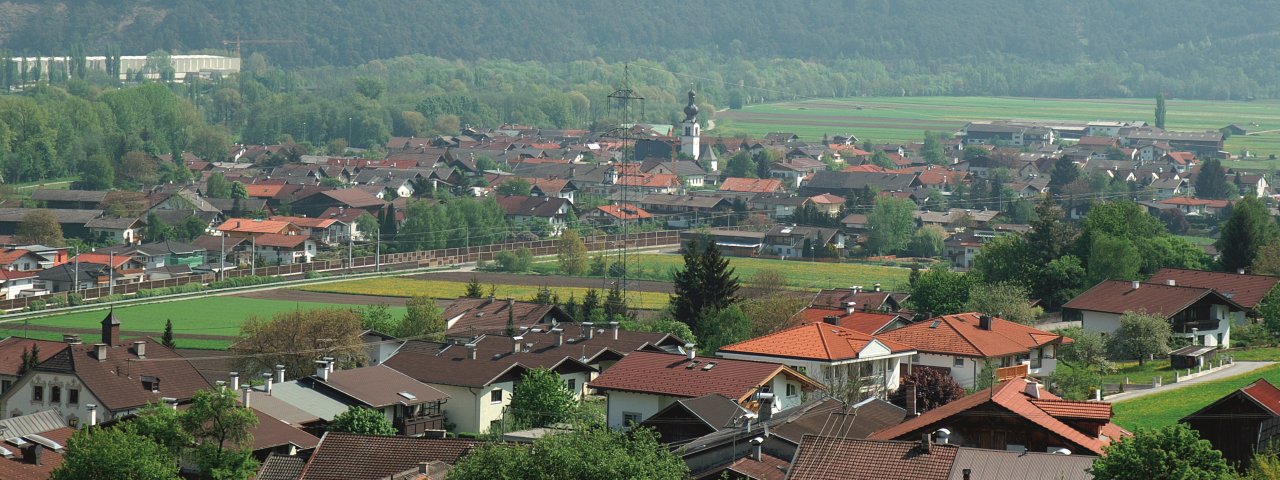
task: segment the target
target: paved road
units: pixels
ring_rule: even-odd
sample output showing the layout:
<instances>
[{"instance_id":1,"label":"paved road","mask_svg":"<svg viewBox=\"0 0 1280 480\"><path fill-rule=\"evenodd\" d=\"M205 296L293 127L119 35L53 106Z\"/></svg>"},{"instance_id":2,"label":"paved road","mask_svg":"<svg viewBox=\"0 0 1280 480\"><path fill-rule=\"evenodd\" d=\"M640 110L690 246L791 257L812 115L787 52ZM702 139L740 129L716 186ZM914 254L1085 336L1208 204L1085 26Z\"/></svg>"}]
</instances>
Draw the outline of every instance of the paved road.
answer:
<instances>
[{"instance_id":1,"label":"paved road","mask_svg":"<svg viewBox=\"0 0 1280 480\"><path fill-rule=\"evenodd\" d=\"M1240 361L1231 366L1206 375L1182 382L1167 384L1159 388L1131 391L1109 397L1105 401L1112 402L1133 399L1148 395L1174 390L1188 386L1235 376L1263 368L1276 363L1271 362Z\"/></svg>"}]
</instances>

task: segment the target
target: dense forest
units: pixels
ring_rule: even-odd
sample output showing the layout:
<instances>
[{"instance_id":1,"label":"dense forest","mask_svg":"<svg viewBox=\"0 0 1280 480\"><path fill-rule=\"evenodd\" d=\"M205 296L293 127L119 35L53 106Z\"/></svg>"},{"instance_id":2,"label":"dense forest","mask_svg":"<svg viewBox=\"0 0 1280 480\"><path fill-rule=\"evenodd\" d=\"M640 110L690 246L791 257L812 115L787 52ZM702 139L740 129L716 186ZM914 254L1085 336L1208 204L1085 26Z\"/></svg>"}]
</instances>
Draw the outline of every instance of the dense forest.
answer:
<instances>
[{"instance_id":1,"label":"dense forest","mask_svg":"<svg viewBox=\"0 0 1280 480\"><path fill-rule=\"evenodd\" d=\"M612 63L642 59L659 61L672 71L741 87L743 96L765 100L788 94L820 96L875 95L1007 95L1081 97L1169 95L1213 99L1280 98L1280 34L1280 10L1265 0L1231 2L1106 0L1082 0L1073 2L976 0L968 2L912 0L683 2L660 0L623 6L613 2L509 1L367 0L355 7L337 0L222 1L90 0L63 2L19 0L0 3L0 47L19 54L60 54L78 45L115 45L128 54L143 54L159 49L180 52L235 50L223 41L241 39L244 55L259 51L274 64L291 69L355 65L414 54L471 62L507 59L567 66L596 59ZM777 61L821 77L804 82L818 85L775 85L758 81L757 72L778 68Z\"/></svg>"}]
</instances>

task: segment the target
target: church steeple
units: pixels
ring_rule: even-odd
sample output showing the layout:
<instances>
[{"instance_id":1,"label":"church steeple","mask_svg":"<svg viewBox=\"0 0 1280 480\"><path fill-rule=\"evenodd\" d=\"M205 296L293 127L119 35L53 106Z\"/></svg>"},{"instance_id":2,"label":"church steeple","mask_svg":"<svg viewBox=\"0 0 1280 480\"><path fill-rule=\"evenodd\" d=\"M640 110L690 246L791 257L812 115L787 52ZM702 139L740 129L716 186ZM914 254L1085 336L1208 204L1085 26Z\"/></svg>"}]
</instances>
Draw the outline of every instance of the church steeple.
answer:
<instances>
[{"instance_id":1,"label":"church steeple","mask_svg":"<svg viewBox=\"0 0 1280 480\"><path fill-rule=\"evenodd\" d=\"M697 160L701 153L700 142L700 126L698 122L697 117L699 110L695 102L696 94L691 86L688 95L688 102L683 111L687 117L681 123L682 136L681 137L681 152L686 154Z\"/></svg>"}]
</instances>

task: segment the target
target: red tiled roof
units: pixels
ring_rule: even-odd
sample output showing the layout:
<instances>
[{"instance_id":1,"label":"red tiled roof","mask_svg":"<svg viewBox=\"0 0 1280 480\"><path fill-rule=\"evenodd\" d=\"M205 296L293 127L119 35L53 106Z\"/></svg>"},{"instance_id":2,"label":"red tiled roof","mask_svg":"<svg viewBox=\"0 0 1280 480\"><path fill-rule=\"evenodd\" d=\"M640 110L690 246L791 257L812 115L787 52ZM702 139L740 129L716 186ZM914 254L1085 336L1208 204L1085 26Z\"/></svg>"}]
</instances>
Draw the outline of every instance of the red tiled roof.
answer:
<instances>
[{"instance_id":1,"label":"red tiled roof","mask_svg":"<svg viewBox=\"0 0 1280 480\"><path fill-rule=\"evenodd\" d=\"M336 189L334 190L324 190L312 195L323 195L333 200L354 208L380 207L385 205L385 201L374 196L360 189Z\"/></svg>"},{"instance_id":2,"label":"red tiled roof","mask_svg":"<svg viewBox=\"0 0 1280 480\"><path fill-rule=\"evenodd\" d=\"M331 226L338 221L333 218L307 217L281 216L277 215L268 217L268 220L288 222L304 228L316 228L323 229ZM355 212L361 214L366 212Z\"/></svg>"},{"instance_id":3,"label":"red tiled roof","mask_svg":"<svg viewBox=\"0 0 1280 480\"><path fill-rule=\"evenodd\" d=\"M479 441L460 439L434 439L413 437L364 435L338 432L326 432L304 468L300 480L370 480L386 478L416 468L420 462L431 462L438 461L452 465L468 452L481 445Z\"/></svg>"},{"instance_id":4,"label":"red tiled roof","mask_svg":"<svg viewBox=\"0 0 1280 480\"><path fill-rule=\"evenodd\" d=\"M869 172L873 173L890 172L889 170L877 165L871 164L862 164L864 165L847 166L841 171L846 172ZM869 155L865 151L862 155Z\"/></svg>"},{"instance_id":5,"label":"red tiled roof","mask_svg":"<svg viewBox=\"0 0 1280 480\"><path fill-rule=\"evenodd\" d=\"M255 242L257 246L262 247L296 248L305 243L310 237L303 235L291 235L271 233L263 234L257 236Z\"/></svg>"},{"instance_id":6,"label":"red tiled roof","mask_svg":"<svg viewBox=\"0 0 1280 480\"><path fill-rule=\"evenodd\" d=\"M825 193L810 197L808 198L816 204L842 204L845 202L845 198L831 194Z\"/></svg>"},{"instance_id":7,"label":"red tiled roof","mask_svg":"<svg viewBox=\"0 0 1280 480\"><path fill-rule=\"evenodd\" d=\"M1264 408L1270 411L1273 415L1280 416L1280 390L1270 383L1265 379L1259 379L1252 384L1239 390L1252 399Z\"/></svg>"},{"instance_id":8,"label":"red tiled roof","mask_svg":"<svg viewBox=\"0 0 1280 480\"><path fill-rule=\"evenodd\" d=\"M6 281L10 280L35 277L41 272L37 270L17 271L4 270L0 270L0 281Z\"/></svg>"},{"instance_id":9,"label":"red tiled roof","mask_svg":"<svg viewBox=\"0 0 1280 480\"><path fill-rule=\"evenodd\" d=\"M257 184L249 184L245 186L248 197L267 198L273 198L285 188L284 184L275 185Z\"/></svg>"},{"instance_id":10,"label":"red tiled roof","mask_svg":"<svg viewBox=\"0 0 1280 480\"><path fill-rule=\"evenodd\" d=\"M1043 398L1041 399L1030 399L1031 403L1053 417L1065 419L1078 419L1104 421L1109 421L1112 416L1112 406L1108 403Z\"/></svg>"},{"instance_id":11,"label":"red tiled roof","mask_svg":"<svg viewBox=\"0 0 1280 480\"><path fill-rule=\"evenodd\" d=\"M654 217L652 214L632 204L626 204L622 205L603 205L598 207L599 210L615 218L623 220L646 219Z\"/></svg>"},{"instance_id":12,"label":"red tiled roof","mask_svg":"<svg viewBox=\"0 0 1280 480\"><path fill-rule=\"evenodd\" d=\"M845 316L840 319L840 326L868 334L875 334L891 322L901 317L901 315L894 313L866 312L859 311Z\"/></svg>"},{"instance_id":13,"label":"red tiled roof","mask_svg":"<svg viewBox=\"0 0 1280 480\"><path fill-rule=\"evenodd\" d=\"M1034 381L1019 377L994 386L990 390L984 389L927 412L915 418L872 434L869 438L877 440L890 440L904 438L916 431L932 427L954 417L962 415L983 405L992 403L1042 428L1098 455L1102 454L1104 447L1123 436L1130 435L1127 431L1111 423L1106 423L1101 429L1102 437L1092 437L1068 425L1057 417L1033 403L1033 398L1026 393L1027 384ZM1040 387L1039 400L1062 400ZM1087 408L1075 407L1063 409L1074 414ZM1072 421L1079 417L1067 417ZM1053 408L1060 408L1056 403Z\"/></svg>"},{"instance_id":14,"label":"red tiled roof","mask_svg":"<svg viewBox=\"0 0 1280 480\"><path fill-rule=\"evenodd\" d=\"M755 480L785 480L786 468L790 465L789 461L762 452L758 461L748 456L739 459L730 464L726 469Z\"/></svg>"},{"instance_id":15,"label":"red tiled roof","mask_svg":"<svg viewBox=\"0 0 1280 480\"><path fill-rule=\"evenodd\" d=\"M115 255L95 253L82 253L77 256L72 258L78 258L80 263L89 263L103 265L108 265L112 268L118 268L132 260L132 256L122 255Z\"/></svg>"},{"instance_id":16,"label":"red tiled roof","mask_svg":"<svg viewBox=\"0 0 1280 480\"><path fill-rule=\"evenodd\" d=\"M39 465L29 463L23 456L22 450L9 445L9 449L16 455L10 459L0 457L0 478L7 480L45 480L50 478L52 471L60 467L64 460L62 452L55 452L44 448L41 454ZM65 446L76 430L67 426L59 429L39 433L41 436Z\"/></svg>"},{"instance_id":17,"label":"red tiled roof","mask_svg":"<svg viewBox=\"0 0 1280 480\"><path fill-rule=\"evenodd\" d=\"M679 180L677 176L673 174L663 174L643 173L645 174L625 175L619 177L616 183L617 185L638 187L657 188L662 188L674 186L679 184Z\"/></svg>"},{"instance_id":18,"label":"red tiled roof","mask_svg":"<svg viewBox=\"0 0 1280 480\"><path fill-rule=\"evenodd\" d=\"M17 249L7 249L0 252L0 265L7 265L17 260L26 255L32 253L27 250Z\"/></svg>"},{"instance_id":19,"label":"red tiled roof","mask_svg":"<svg viewBox=\"0 0 1280 480\"><path fill-rule=\"evenodd\" d=\"M865 348L877 341L894 353L912 352L912 348L892 341L882 340L867 334L840 326L818 322L805 324L727 346L721 347L718 353L729 353L812 360L831 362L859 358Z\"/></svg>"},{"instance_id":20,"label":"red tiled roof","mask_svg":"<svg viewBox=\"0 0 1280 480\"><path fill-rule=\"evenodd\" d=\"M1064 308L1122 314L1128 311L1139 311L1144 310L1149 313L1169 317L1187 308L1204 297L1210 295L1216 296L1224 303L1242 309L1238 304L1209 288L1202 288L1178 285L1174 286L1154 283L1139 283L1139 288L1133 289L1130 281L1109 280L1102 282L1064 304Z\"/></svg>"},{"instance_id":21,"label":"red tiled roof","mask_svg":"<svg viewBox=\"0 0 1280 480\"><path fill-rule=\"evenodd\" d=\"M818 384L788 367L772 363L718 358L697 357L694 368L687 368L691 362L685 355L643 351L634 351L616 363L590 383L591 387L602 390L614 390L692 398L714 393L720 394L740 402L744 401L761 386L766 384L779 374L789 375L812 387ZM705 367L714 364L711 369Z\"/></svg>"},{"instance_id":22,"label":"red tiled roof","mask_svg":"<svg viewBox=\"0 0 1280 480\"><path fill-rule=\"evenodd\" d=\"M917 442L881 441L804 435L791 464L787 478L791 480L824 480L835 479L868 480L888 479L903 480L948 480L959 447L947 444L933 444L926 453Z\"/></svg>"},{"instance_id":23,"label":"red tiled roof","mask_svg":"<svg viewBox=\"0 0 1280 480\"><path fill-rule=\"evenodd\" d=\"M1231 203L1226 200L1219 200L1205 199L1186 197L1171 197L1160 202L1160 203L1170 205L1203 206L1214 208L1225 208Z\"/></svg>"},{"instance_id":24,"label":"red tiled roof","mask_svg":"<svg viewBox=\"0 0 1280 480\"><path fill-rule=\"evenodd\" d=\"M895 341L923 352L960 356L986 358L1000 357L1027 352L1031 349L1054 341L1071 342L1068 338L995 317L991 321L991 330L979 329L979 313L964 313L937 317L879 334L878 338Z\"/></svg>"},{"instance_id":25,"label":"red tiled roof","mask_svg":"<svg viewBox=\"0 0 1280 480\"><path fill-rule=\"evenodd\" d=\"M1164 284L1168 280L1174 280L1176 285L1203 288L1210 288L1229 298L1241 306L1252 309L1280 282L1280 277L1231 273L1225 272L1214 272L1169 268L1163 268L1155 273L1148 282L1159 284Z\"/></svg>"},{"instance_id":26,"label":"red tiled roof","mask_svg":"<svg viewBox=\"0 0 1280 480\"><path fill-rule=\"evenodd\" d=\"M216 230L227 232L254 233L278 233L289 231L291 223L287 221L271 220L258 220L247 218L232 218L227 220L216 228Z\"/></svg>"},{"instance_id":27,"label":"red tiled roof","mask_svg":"<svg viewBox=\"0 0 1280 480\"><path fill-rule=\"evenodd\" d=\"M723 179L718 191L744 192L767 193L775 192L781 190L782 185L781 180L775 179L756 179L731 177Z\"/></svg>"},{"instance_id":28,"label":"red tiled roof","mask_svg":"<svg viewBox=\"0 0 1280 480\"><path fill-rule=\"evenodd\" d=\"M1195 156L1193 152L1180 151L1176 152L1170 152L1165 155L1175 162L1181 165L1188 165L1194 162Z\"/></svg>"},{"instance_id":29,"label":"red tiled roof","mask_svg":"<svg viewBox=\"0 0 1280 480\"><path fill-rule=\"evenodd\" d=\"M44 340L39 340L20 337L10 337L0 340L0 374L17 376L21 361L21 355L24 350L30 351L34 344L39 350L38 362L43 362L56 354L66 346L64 343Z\"/></svg>"}]
</instances>

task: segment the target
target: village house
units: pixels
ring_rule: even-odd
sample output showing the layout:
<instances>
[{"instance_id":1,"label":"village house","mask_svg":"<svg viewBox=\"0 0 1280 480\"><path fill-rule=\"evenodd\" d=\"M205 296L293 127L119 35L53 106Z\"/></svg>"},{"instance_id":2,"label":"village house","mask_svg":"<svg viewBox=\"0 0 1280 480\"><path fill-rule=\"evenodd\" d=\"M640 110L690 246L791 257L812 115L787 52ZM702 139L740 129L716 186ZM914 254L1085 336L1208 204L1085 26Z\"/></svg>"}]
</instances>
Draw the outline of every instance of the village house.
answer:
<instances>
[{"instance_id":1,"label":"village house","mask_svg":"<svg viewBox=\"0 0 1280 480\"><path fill-rule=\"evenodd\" d=\"M720 192L761 193L768 194L777 193L783 191L782 181L777 179L759 179L730 177L722 179L718 189Z\"/></svg>"},{"instance_id":2,"label":"village house","mask_svg":"<svg viewBox=\"0 0 1280 480\"><path fill-rule=\"evenodd\" d=\"M838 317L829 316L822 322L808 323L720 348L715 354L730 359L758 361L786 365L826 386L829 391L841 395L887 397L890 393L898 390L903 363L918 352L910 347L840 326ZM788 384L785 391L774 391L775 398L785 400L800 395L800 384Z\"/></svg>"},{"instance_id":3,"label":"village house","mask_svg":"<svg viewBox=\"0 0 1280 480\"><path fill-rule=\"evenodd\" d=\"M397 480L445 478L451 466L469 452L481 446L478 440L451 438L427 438L369 435L326 431L310 456L271 455L263 462L256 478L264 480L340 480L363 479L393 479Z\"/></svg>"},{"instance_id":4,"label":"village house","mask_svg":"<svg viewBox=\"0 0 1280 480\"><path fill-rule=\"evenodd\" d=\"M1266 451L1277 439L1273 425L1280 421L1280 390L1265 379L1260 378L1248 386L1238 389L1184 417L1180 421L1199 433L1200 438L1208 441L1216 450L1221 451L1226 460L1241 469L1247 468L1252 461L1254 454Z\"/></svg>"},{"instance_id":5,"label":"village house","mask_svg":"<svg viewBox=\"0 0 1280 480\"><path fill-rule=\"evenodd\" d=\"M550 227L549 236L557 237L563 232L567 225L569 215L572 211L572 203L564 198L544 196L540 197L516 195L500 196L496 198L498 205L504 210L506 217L516 225L523 226L529 222L535 220L545 221Z\"/></svg>"},{"instance_id":6,"label":"village house","mask_svg":"<svg viewBox=\"0 0 1280 480\"><path fill-rule=\"evenodd\" d=\"M723 220L723 216L732 209L732 203L728 198L717 196L687 195L672 195L654 194L641 197L634 201L636 205L653 214L665 217L667 226L675 228L684 228L701 224L712 223L716 220Z\"/></svg>"},{"instance_id":7,"label":"village house","mask_svg":"<svg viewBox=\"0 0 1280 480\"><path fill-rule=\"evenodd\" d=\"M686 346L686 354L643 351L632 352L591 382L589 386L607 397L607 424L614 428L626 428L633 424L638 424L679 399L695 398L712 393L718 393L733 400L749 410L756 410L757 393L776 394L778 399L770 408L775 412L801 404L801 393L821 389L822 385L789 367L772 363L697 356L691 346Z\"/></svg>"},{"instance_id":8,"label":"village house","mask_svg":"<svg viewBox=\"0 0 1280 480\"><path fill-rule=\"evenodd\" d=\"M894 342L918 351L918 355L911 362L913 368L931 368L946 372L958 383L968 389L980 384L980 376L989 369L1026 364L1028 376L1048 377L1056 370L1056 351L1061 345L1073 342L1070 338L999 318L977 313L965 313L936 317L878 334L877 339Z\"/></svg>"},{"instance_id":9,"label":"village house","mask_svg":"<svg viewBox=\"0 0 1280 480\"><path fill-rule=\"evenodd\" d=\"M1162 283L1110 280L1104 281L1077 296L1063 305L1063 319L1069 321L1081 321L1084 329L1108 334L1119 328L1120 317L1128 312L1144 312L1168 319L1175 337L1191 338L1194 344L1229 348L1231 325L1242 321L1246 309L1231 299L1211 288L1178 285L1175 278Z\"/></svg>"},{"instance_id":10,"label":"village house","mask_svg":"<svg viewBox=\"0 0 1280 480\"><path fill-rule=\"evenodd\" d=\"M845 236L836 228L809 227L789 225L774 225L765 235L765 240L767 247L771 254L786 258L791 257L804 258L829 257L837 255L845 249Z\"/></svg>"},{"instance_id":11,"label":"village house","mask_svg":"<svg viewBox=\"0 0 1280 480\"><path fill-rule=\"evenodd\" d=\"M257 400L268 396L327 421L353 407L371 408L381 413L400 435L419 436L431 430L444 431L445 418L442 414L442 406L450 399L447 394L384 365L377 365L343 370L335 369L333 359L316 360L316 374L286 382L283 364L273 373L264 373L265 381L261 387L246 388L243 397L251 405Z\"/></svg>"},{"instance_id":12,"label":"village house","mask_svg":"<svg viewBox=\"0 0 1280 480\"><path fill-rule=\"evenodd\" d=\"M831 478L864 479L910 478L914 480L1092 480L1091 471L1096 455L1067 455L1035 451L986 449L952 445L945 436L929 435L913 441L892 441L843 438L822 432L812 435L805 435L787 468L786 480L823 480Z\"/></svg>"}]
</instances>

